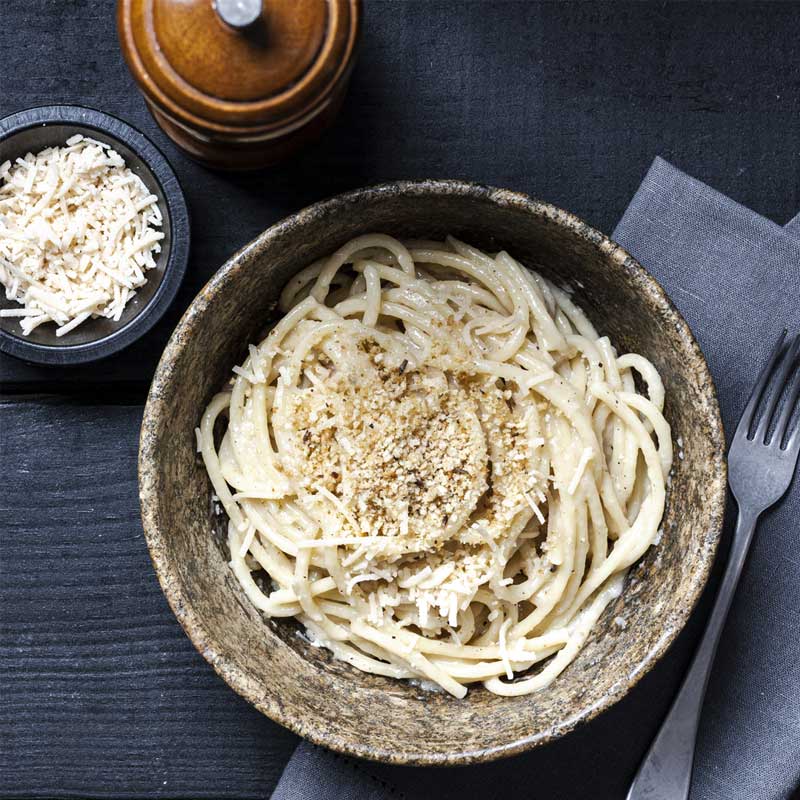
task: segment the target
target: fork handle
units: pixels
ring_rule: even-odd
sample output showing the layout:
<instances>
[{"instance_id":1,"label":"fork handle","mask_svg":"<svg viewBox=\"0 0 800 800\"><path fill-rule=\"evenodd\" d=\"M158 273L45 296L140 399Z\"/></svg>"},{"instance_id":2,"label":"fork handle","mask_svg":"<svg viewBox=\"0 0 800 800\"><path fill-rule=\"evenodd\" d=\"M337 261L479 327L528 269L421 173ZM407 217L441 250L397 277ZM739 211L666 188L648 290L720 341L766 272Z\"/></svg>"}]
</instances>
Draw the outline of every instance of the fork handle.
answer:
<instances>
[{"instance_id":1,"label":"fork handle","mask_svg":"<svg viewBox=\"0 0 800 800\"><path fill-rule=\"evenodd\" d=\"M638 770L627 796L627 800L686 800L689 796L697 730L705 692L719 641L751 541L758 515L740 508L728 562L705 632L680 689L656 737Z\"/></svg>"}]
</instances>

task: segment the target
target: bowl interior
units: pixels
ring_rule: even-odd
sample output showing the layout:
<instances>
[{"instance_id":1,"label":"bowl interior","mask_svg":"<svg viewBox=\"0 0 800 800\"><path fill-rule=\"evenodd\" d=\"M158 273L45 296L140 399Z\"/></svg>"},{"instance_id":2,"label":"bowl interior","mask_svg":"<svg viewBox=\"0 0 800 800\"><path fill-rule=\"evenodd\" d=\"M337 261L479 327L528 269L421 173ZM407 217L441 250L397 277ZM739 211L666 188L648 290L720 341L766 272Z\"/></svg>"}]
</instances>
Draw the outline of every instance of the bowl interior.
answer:
<instances>
[{"instance_id":1,"label":"bowl interior","mask_svg":"<svg viewBox=\"0 0 800 800\"><path fill-rule=\"evenodd\" d=\"M724 500L723 438L714 389L702 356L684 323L655 282L620 248L570 215L517 194L452 182L427 182L366 189L314 206L272 228L230 261L195 300L168 345L154 381L143 424L140 457L140 483L145 533L162 586L192 641L230 684L269 716L318 743L359 756L395 762L436 764L463 763L511 754L564 733L617 700L654 663L685 622L706 579L719 534ZM265 620L247 600L227 565L228 554L211 515L210 486L196 452L193 430L211 396L220 388L270 318L280 289L298 270L357 235L374 231L402 237L440 237L449 233L488 250L504 249L559 284L568 286L601 333L609 336L620 352L635 351L649 358L660 371L667 389L666 415L678 444L661 541L630 571L624 594L607 609L580 655L548 689L524 697L500 698L477 686L462 701L403 682L364 674L304 641L293 622Z\"/></svg>"},{"instance_id":2,"label":"bowl interior","mask_svg":"<svg viewBox=\"0 0 800 800\"><path fill-rule=\"evenodd\" d=\"M122 157L127 165L143 182L149 191L156 196L163 216L161 251L156 260L156 267L146 273L147 281L127 304L119 321L114 321L103 317L87 320L75 329L60 337L56 336L56 323L50 322L40 325L27 336L22 334L17 317L0 317L0 330L26 343L58 348L66 348L98 342L124 329L146 308L156 295L165 275L172 243L172 222L163 186L144 160L124 142L97 127L69 122L38 123L14 132L0 141L0 163L24 157L29 152L36 153L50 146L63 146L72 135L80 134L111 145ZM0 308L16 308L20 305L15 301L7 299L4 291L0 293Z\"/></svg>"}]
</instances>

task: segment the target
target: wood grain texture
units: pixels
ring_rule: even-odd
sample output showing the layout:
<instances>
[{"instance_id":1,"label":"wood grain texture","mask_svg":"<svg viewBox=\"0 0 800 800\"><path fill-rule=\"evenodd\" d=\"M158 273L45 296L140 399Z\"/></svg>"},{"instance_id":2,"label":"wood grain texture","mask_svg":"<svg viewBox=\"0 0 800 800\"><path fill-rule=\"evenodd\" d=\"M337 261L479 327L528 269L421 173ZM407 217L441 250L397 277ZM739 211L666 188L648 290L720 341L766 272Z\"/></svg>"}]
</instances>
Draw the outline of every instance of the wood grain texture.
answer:
<instances>
[{"instance_id":1,"label":"wood grain texture","mask_svg":"<svg viewBox=\"0 0 800 800\"><path fill-rule=\"evenodd\" d=\"M0 797L74 797L261 798L268 796L297 739L258 713L229 689L196 652L169 609L156 580L142 535L137 502L136 455L140 408L17 403L0 405L0 462L4 471L0 496L0 706Z\"/></svg>"},{"instance_id":2,"label":"wood grain texture","mask_svg":"<svg viewBox=\"0 0 800 800\"><path fill-rule=\"evenodd\" d=\"M38 104L71 101L117 114L152 137L169 158L184 186L193 219L194 236L188 277L170 315L144 340L101 367L61 372L28 367L10 359L0 359L0 383L7 391L58 384L127 382L145 386L178 315L223 260L273 222L315 200L353 187L400 178L464 178L525 191L567 208L603 230L611 231L657 153L751 208L783 224L800 208L800 16L795 3L569 3L370 0L366 3L361 51L338 122L320 142L282 165L259 173L224 176L204 169L179 152L150 117L121 56L116 37L113 0L2 0L0 7L0 115Z\"/></svg>"}]
</instances>

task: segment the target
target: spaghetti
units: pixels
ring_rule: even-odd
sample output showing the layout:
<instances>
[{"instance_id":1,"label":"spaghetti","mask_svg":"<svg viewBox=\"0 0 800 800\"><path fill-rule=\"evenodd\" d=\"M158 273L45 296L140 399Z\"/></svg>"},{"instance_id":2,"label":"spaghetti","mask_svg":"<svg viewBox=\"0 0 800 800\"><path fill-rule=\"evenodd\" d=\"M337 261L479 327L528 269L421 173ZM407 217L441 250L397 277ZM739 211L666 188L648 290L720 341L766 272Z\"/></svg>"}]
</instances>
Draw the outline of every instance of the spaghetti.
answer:
<instances>
[{"instance_id":1,"label":"spaghetti","mask_svg":"<svg viewBox=\"0 0 800 800\"><path fill-rule=\"evenodd\" d=\"M359 237L299 273L282 292L280 306L285 315L235 370L231 385L212 399L197 431L198 445L216 494L227 514L231 567L253 605L269 617L296 617L312 640L362 671L431 682L460 698L475 681L501 696L526 694L546 686L574 659L606 606L621 592L626 570L653 544L663 514L666 477L673 461L670 429L663 416L664 388L655 367L638 354L618 355L565 292L502 252L490 255L450 237L445 242L401 241L378 234ZM636 373L647 394L637 390Z\"/></svg>"}]
</instances>

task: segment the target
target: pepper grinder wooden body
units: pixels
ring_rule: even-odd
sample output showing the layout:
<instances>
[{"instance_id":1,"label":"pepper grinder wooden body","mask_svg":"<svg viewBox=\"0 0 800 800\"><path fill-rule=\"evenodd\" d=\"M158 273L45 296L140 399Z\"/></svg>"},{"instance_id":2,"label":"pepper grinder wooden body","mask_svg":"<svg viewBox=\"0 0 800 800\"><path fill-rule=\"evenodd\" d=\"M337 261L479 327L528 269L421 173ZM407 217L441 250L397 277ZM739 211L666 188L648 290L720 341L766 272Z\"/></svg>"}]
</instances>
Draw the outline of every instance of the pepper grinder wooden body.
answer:
<instances>
[{"instance_id":1,"label":"pepper grinder wooden body","mask_svg":"<svg viewBox=\"0 0 800 800\"><path fill-rule=\"evenodd\" d=\"M331 124L341 106L354 61L360 31L361 0L119 0L117 20L122 52L157 123L188 154L211 167L227 169L259 168L282 160L316 138Z\"/></svg>"}]
</instances>

